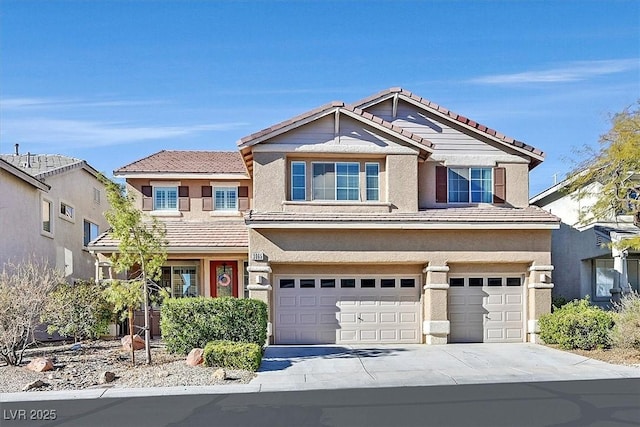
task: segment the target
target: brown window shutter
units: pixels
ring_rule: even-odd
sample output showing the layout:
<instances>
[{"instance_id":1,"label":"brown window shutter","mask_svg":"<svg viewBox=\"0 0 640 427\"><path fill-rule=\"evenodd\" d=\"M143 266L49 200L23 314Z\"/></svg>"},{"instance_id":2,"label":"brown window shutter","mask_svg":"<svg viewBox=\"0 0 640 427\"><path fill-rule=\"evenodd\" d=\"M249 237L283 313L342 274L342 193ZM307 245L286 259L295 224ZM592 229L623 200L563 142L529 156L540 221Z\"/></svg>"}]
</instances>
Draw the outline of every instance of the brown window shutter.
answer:
<instances>
[{"instance_id":1,"label":"brown window shutter","mask_svg":"<svg viewBox=\"0 0 640 427\"><path fill-rule=\"evenodd\" d=\"M189 187L187 186L179 186L178 189L178 210L181 211L188 211L190 210Z\"/></svg>"},{"instance_id":2,"label":"brown window shutter","mask_svg":"<svg viewBox=\"0 0 640 427\"><path fill-rule=\"evenodd\" d=\"M178 189L178 196L181 197L189 197L189 187L187 186L179 186Z\"/></svg>"},{"instance_id":3,"label":"brown window shutter","mask_svg":"<svg viewBox=\"0 0 640 427\"><path fill-rule=\"evenodd\" d=\"M443 166L436 166L436 203L447 203L447 193L448 189L447 185L448 177L448 168Z\"/></svg>"},{"instance_id":4,"label":"brown window shutter","mask_svg":"<svg viewBox=\"0 0 640 427\"><path fill-rule=\"evenodd\" d=\"M238 188L238 197L248 197L248 186L241 186L239 187Z\"/></svg>"},{"instance_id":5,"label":"brown window shutter","mask_svg":"<svg viewBox=\"0 0 640 427\"><path fill-rule=\"evenodd\" d=\"M203 198L208 197L212 197L212 187L210 186L202 186L201 189L202 194L201 194Z\"/></svg>"},{"instance_id":6,"label":"brown window shutter","mask_svg":"<svg viewBox=\"0 0 640 427\"><path fill-rule=\"evenodd\" d=\"M141 188L141 191L144 197L152 197L152 186L147 186L143 185Z\"/></svg>"},{"instance_id":7,"label":"brown window shutter","mask_svg":"<svg viewBox=\"0 0 640 427\"><path fill-rule=\"evenodd\" d=\"M210 186L202 186L201 188L202 204L202 210L205 211L211 211L213 210L212 187Z\"/></svg>"},{"instance_id":8,"label":"brown window shutter","mask_svg":"<svg viewBox=\"0 0 640 427\"><path fill-rule=\"evenodd\" d=\"M502 167L494 168L494 189L493 202L498 204L505 203L506 197L506 169Z\"/></svg>"}]
</instances>

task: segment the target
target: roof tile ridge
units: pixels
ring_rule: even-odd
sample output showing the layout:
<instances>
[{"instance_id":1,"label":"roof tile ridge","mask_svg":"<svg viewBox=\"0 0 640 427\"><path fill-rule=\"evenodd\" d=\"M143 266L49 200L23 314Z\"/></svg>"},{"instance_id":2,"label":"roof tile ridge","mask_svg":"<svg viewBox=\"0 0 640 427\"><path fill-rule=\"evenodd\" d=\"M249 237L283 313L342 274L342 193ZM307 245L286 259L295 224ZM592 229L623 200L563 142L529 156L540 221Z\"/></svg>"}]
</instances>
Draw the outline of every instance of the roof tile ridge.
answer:
<instances>
[{"instance_id":1,"label":"roof tile ridge","mask_svg":"<svg viewBox=\"0 0 640 427\"><path fill-rule=\"evenodd\" d=\"M119 168L114 170L114 172L120 171L125 168L129 167L144 160L146 160L150 158L159 154L168 151L164 149L134 161Z\"/></svg>"}]
</instances>

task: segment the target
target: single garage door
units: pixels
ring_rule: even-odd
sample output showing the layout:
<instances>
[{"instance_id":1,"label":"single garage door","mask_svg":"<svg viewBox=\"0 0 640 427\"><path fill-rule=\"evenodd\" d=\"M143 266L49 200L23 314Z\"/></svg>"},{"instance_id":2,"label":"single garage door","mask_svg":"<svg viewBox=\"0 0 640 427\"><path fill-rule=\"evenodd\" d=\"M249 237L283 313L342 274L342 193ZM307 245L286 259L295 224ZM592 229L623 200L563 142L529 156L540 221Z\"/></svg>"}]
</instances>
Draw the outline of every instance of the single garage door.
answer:
<instances>
[{"instance_id":1,"label":"single garage door","mask_svg":"<svg viewBox=\"0 0 640 427\"><path fill-rule=\"evenodd\" d=\"M448 296L448 308L450 324L450 342L524 342L523 291L523 281L521 277L495 275L488 277L452 277L449 282L450 286Z\"/></svg>"},{"instance_id":2,"label":"single garage door","mask_svg":"<svg viewBox=\"0 0 640 427\"><path fill-rule=\"evenodd\" d=\"M299 276L276 276L275 281L275 311L274 340L278 344L367 343L417 343L421 342L420 327L420 277L356 276L341 277L321 276Z\"/></svg>"}]
</instances>

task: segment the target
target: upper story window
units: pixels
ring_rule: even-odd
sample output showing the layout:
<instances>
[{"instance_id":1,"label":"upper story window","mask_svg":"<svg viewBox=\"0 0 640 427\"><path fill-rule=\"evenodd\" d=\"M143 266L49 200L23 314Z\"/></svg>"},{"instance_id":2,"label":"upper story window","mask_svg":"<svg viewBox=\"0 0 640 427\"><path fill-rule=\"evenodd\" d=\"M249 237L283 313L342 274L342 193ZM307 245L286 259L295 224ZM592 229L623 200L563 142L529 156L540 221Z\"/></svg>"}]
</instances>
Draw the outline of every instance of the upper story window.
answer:
<instances>
[{"instance_id":1,"label":"upper story window","mask_svg":"<svg viewBox=\"0 0 640 427\"><path fill-rule=\"evenodd\" d=\"M307 163L303 162L296 161L291 163L291 200L298 201L302 201L306 200L306 164Z\"/></svg>"},{"instance_id":2,"label":"upper story window","mask_svg":"<svg viewBox=\"0 0 640 427\"><path fill-rule=\"evenodd\" d=\"M506 194L505 172L505 168L473 167L457 167L449 168L438 166L436 169L436 203L504 203Z\"/></svg>"},{"instance_id":3,"label":"upper story window","mask_svg":"<svg viewBox=\"0 0 640 427\"><path fill-rule=\"evenodd\" d=\"M99 189L95 188L93 188L93 197L94 203L99 205L101 202L101 193Z\"/></svg>"},{"instance_id":4,"label":"upper story window","mask_svg":"<svg viewBox=\"0 0 640 427\"><path fill-rule=\"evenodd\" d=\"M314 200L359 200L359 163L353 162L338 162L334 163L312 163L313 177L312 183Z\"/></svg>"},{"instance_id":5,"label":"upper story window","mask_svg":"<svg viewBox=\"0 0 640 427\"><path fill-rule=\"evenodd\" d=\"M215 201L214 210L221 210L234 211L238 210L237 196L238 192L237 187L214 187Z\"/></svg>"},{"instance_id":6,"label":"upper story window","mask_svg":"<svg viewBox=\"0 0 640 427\"><path fill-rule=\"evenodd\" d=\"M42 198L41 203L41 231L49 234L53 233L53 205L51 201Z\"/></svg>"},{"instance_id":7,"label":"upper story window","mask_svg":"<svg viewBox=\"0 0 640 427\"><path fill-rule=\"evenodd\" d=\"M178 191L177 187L153 187L153 204L154 210L178 210Z\"/></svg>"},{"instance_id":8,"label":"upper story window","mask_svg":"<svg viewBox=\"0 0 640 427\"><path fill-rule=\"evenodd\" d=\"M379 201L379 163L365 163L366 187L366 201Z\"/></svg>"},{"instance_id":9,"label":"upper story window","mask_svg":"<svg viewBox=\"0 0 640 427\"><path fill-rule=\"evenodd\" d=\"M65 219L71 221L75 220L74 219L74 214L75 212L73 207L61 201L60 206L60 216Z\"/></svg>"},{"instance_id":10,"label":"upper story window","mask_svg":"<svg viewBox=\"0 0 640 427\"><path fill-rule=\"evenodd\" d=\"M99 233L99 226L87 220L84 220L83 227L84 227L83 240L84 246L87 246L90 242L98 237Z\"/></svg>"}]
</instances>

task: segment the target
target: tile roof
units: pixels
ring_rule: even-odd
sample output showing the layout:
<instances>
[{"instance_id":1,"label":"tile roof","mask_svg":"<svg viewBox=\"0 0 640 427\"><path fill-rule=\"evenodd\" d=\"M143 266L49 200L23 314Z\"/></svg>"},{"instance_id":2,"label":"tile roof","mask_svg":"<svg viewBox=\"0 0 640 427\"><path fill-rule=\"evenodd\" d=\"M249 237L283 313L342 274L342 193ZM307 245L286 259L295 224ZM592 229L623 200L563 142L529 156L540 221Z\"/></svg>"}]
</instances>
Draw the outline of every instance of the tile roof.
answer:
<instances>
[{"instance_id":1,"label":"tile roof","mask_svg":"<svg viewBox=\"0 0 640 427\"><path fill-rule=\"evenodd\" d=\"M144 172L163 173L201 173L205 174L220 173L247 174L245 165L239 152L235 151L179 151L163 150L124 166L114 171L114 174L139 173Z\"/></svg>"},{"instance_id":2,"label":"tile roof","mask_svg":"<svg viewBox=\"0 0 640 427\"><path fill-rule=\"evenodd\" d=\"M348 105L340 101L334 101L272 126L240 139L237 143L240 146L248 144L292 125L303 122L308 119L318 115L323 115L337 109L357 115L368 121L381 126L388 130L411 140L417 145L421 145L425 150L429 151L434 146L428 139L420 137L401 127L393 124L352 105Z\"/></svg>"},{"instance_id":3,"label":"tile roof","mask_svg":"<svg viewBox=\"0 0 640 427\"><path fill-rule=\"evenodd\" d=\"M6 161L0 157L0 169L4 170L19 179L29 184L34 187L48 192L50 190L51 186L50 186L39 179L29 174L22 169Z\"/></svg>"},{"instance_id":4,"label":"tile roof","mask_svg":"<svg viewBox=\"0 0 640 427\"><path fill-rule=\"evenodd\" d=\"M248 248L248 229L242 220L235 221L162 221L165 227L169 251L182 249L195 251L202 250L209 250L217 248ZM100 252L108 252L118 247L118 241L112 238L107 230L90 243L87 248Z\"/></svg>"},{"instance_id":5,"label":"tile roof","mask_svg":"<svg viewBox=\"0 0 640 427\"><path fill-rule=\"evenodd\" d=\"M488 206L480 207L460 207L422 210L415 213L308 213L277 212L261 213L252 212L244 216L246 223L250 225L265 223L343 223L347 224L362 223L377 223L390 225L395 223L432 224L513 224L517 223L548 224L559 224L559 218L538 207L532 206L525 208L507 208Z\"/></svg>"},{"instance_id":6,"label":"tile roof","mask_svg":"<svg viewBox=\"0 0 640 427\"><path fill-rule=\"evenodd\" d=\"M484 125L451 111L446 108L419 96L407 90L397 87L384 90L383 91L358 101L352 105L360 108L377 103L390 97L397 94L418 103L428 109L445 116L456 122L463 124L475 129L480 132L497 139L502 142L529 152L537 156L544 157L544 152L521 141L516 140Z\"/></svg>"},{"instance_id":7,"label":"tile roof","mask_svg":"<svg viewBox=\"0 0 640 427\"><path fill-rule=\"evenodd\" d=\"M0 158L10 164L37 178L41 178L63 172L70 169L83 165L87 165L85 161L76 158L54 154L24 154L20 155L8 154L0 154Z\"/></svg>"}]
</instances>

